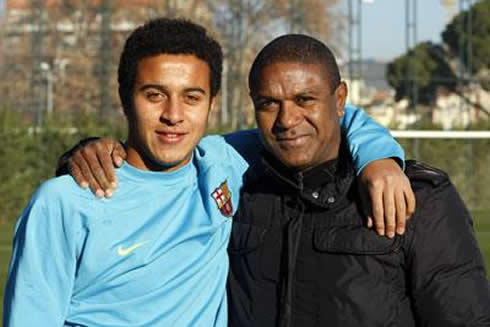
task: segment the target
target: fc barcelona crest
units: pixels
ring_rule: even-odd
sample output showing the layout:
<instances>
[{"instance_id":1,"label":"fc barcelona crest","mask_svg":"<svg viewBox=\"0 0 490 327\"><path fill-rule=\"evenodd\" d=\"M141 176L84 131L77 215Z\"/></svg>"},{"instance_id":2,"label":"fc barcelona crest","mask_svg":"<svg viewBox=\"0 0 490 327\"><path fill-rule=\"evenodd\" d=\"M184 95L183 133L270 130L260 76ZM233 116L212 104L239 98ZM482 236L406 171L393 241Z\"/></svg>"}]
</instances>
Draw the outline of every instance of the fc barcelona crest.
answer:
<instances>
[{"instance_id":1,"label":"fc barcelona crest","mask_svg":"<svg viewBox=\"0 0 490 327\"><path fill-rule=\"evenodd\" d=\"M226 180L222 183L221 183L219 187L215 189L215 191L211 194L213 198L214 198L221 213L226 216L232 216L233 212L233 208L231 198L231 192L228 187L227 185L227 181Z\"/></svg>"}]
</instances>

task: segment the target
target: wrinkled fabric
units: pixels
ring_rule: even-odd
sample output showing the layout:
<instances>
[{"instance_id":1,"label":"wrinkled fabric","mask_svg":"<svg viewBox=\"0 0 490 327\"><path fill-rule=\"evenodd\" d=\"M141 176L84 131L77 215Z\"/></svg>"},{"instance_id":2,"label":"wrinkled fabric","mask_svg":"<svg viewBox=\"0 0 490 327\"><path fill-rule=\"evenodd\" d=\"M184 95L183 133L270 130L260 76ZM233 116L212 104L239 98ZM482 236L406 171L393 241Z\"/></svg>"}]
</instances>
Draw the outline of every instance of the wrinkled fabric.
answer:
<instances>
[{"instance_id":1,"label":"wrinkled fabric","mask_svg":"<svg viewBox=\"0 0 490 327\"><path fill-rule=\"evenodd\" d=\"M247 177L239 208L234 220L229 248L230 272L228 283L229 326L334 326L490 326L490 295L483 259L474 235L471 218L457 192L445 173L416 162L407 162L407 171L417 198L417 211L408 223L406 234L390 239L379 236L372 230L366 228L365 218L360 211L354 172L348 158L342 157L346 151L342 151L340 160L326 163L305 174L289 172L272 158L268 158Z\"/></svg>"}]
</instances>

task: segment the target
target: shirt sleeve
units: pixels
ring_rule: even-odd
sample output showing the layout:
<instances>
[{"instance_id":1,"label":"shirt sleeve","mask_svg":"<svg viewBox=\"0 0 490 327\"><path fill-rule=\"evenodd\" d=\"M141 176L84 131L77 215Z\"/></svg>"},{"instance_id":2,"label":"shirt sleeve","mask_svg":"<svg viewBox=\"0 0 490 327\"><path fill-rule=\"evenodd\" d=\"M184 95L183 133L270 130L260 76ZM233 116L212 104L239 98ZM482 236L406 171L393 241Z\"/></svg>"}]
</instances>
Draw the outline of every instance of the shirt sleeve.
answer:
<instances>
[{"instance_id":1,"label":"shirt sleeve","mask_svg":"<svg viewBox=\"0 0 490 327\"><path fill-rule=\"evenodd\" d=\"M404 152L402 148L391 135L389 131L371 118L361 109L350 105L346 105L344 117L340 119L341 127L345 130L357 174L360 174L364 167L371 162L377 160L387 158L394 158L404 169Z\"/></svg>"},{"instance_id":2,"label":"shirt sleeve","mask_svg":"<svg viewBox=\"0 0 490 327\"><path fill-rule=\"evenodd\" d=\"M35 194L17 222L13 243L13 248L4 300L4 327L13 327L36 326L40 324L44 326L63 326L69 305L75 277L76 257L73 243L75 236L71 231L73 227L63 222L63 205L57 200L55 195L51 194L42 185L39 191Z\"/></svg>"},{"instance_id":3,"label":"shirt sleeve","mask_svg":"<svg viewBox=\"0 0 490 327\"><path fill-rule=\"evenodd\" d=\"M259 129L250 129L246 130L243 130L223 135L225 142L229 144L243 159L250 165L260 159L263 146L260 140L259 133Z\"/></svg>"},{"instance_id":4,"label":"shirt sleeve","mask_svg":"<svg viewBox=\"0 0 490 327\"><path fill-rule=\"evenodd\" d=\"M415 314L419 326L490 326L490 290L486 275L484 261L475 237L472 220L470 215L454 186L448 182L434 190L431 195L419 201L423 204L413 218L414 226L414 233L407 256L409 279Z\"/></svg>"}]
</instances>

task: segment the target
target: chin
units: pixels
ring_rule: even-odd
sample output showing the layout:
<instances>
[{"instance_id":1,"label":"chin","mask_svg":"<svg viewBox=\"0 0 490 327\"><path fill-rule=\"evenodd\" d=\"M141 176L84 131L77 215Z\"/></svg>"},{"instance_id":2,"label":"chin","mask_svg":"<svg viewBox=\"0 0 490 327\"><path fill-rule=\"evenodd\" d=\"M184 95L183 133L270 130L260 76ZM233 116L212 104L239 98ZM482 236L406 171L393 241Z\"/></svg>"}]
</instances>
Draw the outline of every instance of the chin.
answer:
<instances>
[{"instance_id":1,"label":"chin","mask_svg":"<svg viewBox=\"0 0 490 327\"><path fill-rule=\"evenodd\" d=\"M296 169L298 167L302 166L302 164L296 161L288 160L283 159L285 158L281 158L279 157L280 162L285 166L292 169Z\"/></svg>"},{"instance_id":2,"label":"chin","mask_svg":"<svg viewBox=\"0 0 490 327\"><path fill-rule=\"evenodd\" d=\"M280 161L287 167L294 170L301 170L309 166L310 162L311 161L303 158L290 159L286 160L285 158L283 159L280 158Z\"/></svg>"},{"instance_id":3,"label":"chin","mask_svg":"<svg viewBox=\"0 0 490 327\"><path fill-rule=\"evenodd\" d=\"M152 153L152 154L147 155L145 160L153 169L160 170L172 170L172 168L182 166L188 161L188 156L184 155L177 155L171 156Z\"/></svg>"},{"instance_id":4,"label":"chin","mask_svg":"<svg viewBox=\"0 0 490 327\"><path fill-rule=\"evenodd\" d=\"M152 160L154 163L164 167L170 167L177 166L181 164L185 161L186 161L186 158L153 158Z\"/></svg>"}]
</instances>

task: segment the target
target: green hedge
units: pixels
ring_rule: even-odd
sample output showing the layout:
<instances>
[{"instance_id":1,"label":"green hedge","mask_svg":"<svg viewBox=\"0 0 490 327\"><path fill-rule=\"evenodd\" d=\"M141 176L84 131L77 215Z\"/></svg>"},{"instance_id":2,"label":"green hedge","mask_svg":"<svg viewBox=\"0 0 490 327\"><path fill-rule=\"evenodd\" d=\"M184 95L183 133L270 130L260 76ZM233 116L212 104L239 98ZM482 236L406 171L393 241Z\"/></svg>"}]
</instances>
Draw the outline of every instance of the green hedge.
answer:
<instances>
[{"instance_id":1,"label":"green hedge","mask_svg":"<svg viewBox=\"0 0 490 327\"><path fill-rule=\"evenodd\" d=\"M114 136L120 138L124 138L126 128L124 118L120 117L117 122L105 123L99 123L95 117L90 115L81 115L74 119L53 119L45 123L44 127L36 129L23 123L22 117L7 110L0 110L0 137L3 143L0 149L0 206L0 223L16 219L37 186L43 181L54 176L56 162L58 157L82 138L89 136Z\"/></svg>"}]
</instances>

